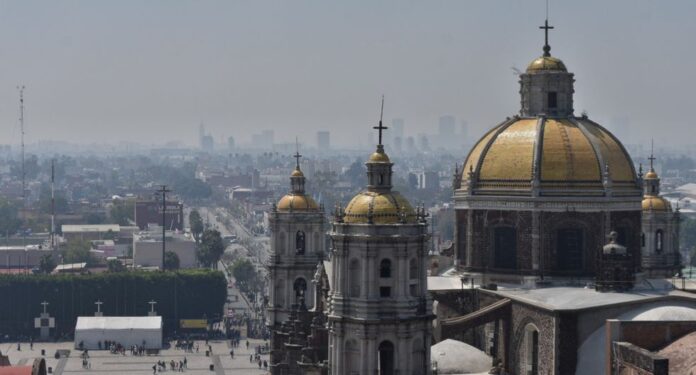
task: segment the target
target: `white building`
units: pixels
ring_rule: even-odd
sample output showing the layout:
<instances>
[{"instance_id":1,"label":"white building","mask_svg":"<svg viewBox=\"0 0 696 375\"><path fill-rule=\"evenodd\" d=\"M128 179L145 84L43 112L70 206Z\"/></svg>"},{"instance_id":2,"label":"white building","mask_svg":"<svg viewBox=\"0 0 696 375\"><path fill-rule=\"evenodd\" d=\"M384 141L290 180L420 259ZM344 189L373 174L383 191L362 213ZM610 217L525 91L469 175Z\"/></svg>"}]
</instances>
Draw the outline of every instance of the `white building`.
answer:
<instances>
[{"instance_id":1,"label":"white building","mask_svg":"<svg viewBox=\"0 0 696 375\"><path fill-rule=\"evenodd\" d=\"M75 331L75 348L81 348L94 350L97 349L104 348L104 341L112 341L126 347L135 345L139 346L143 346L147 349L160 349L162 346L162 329L163 325L161 316L141 316L133 317L111 316L106 317L104 316L80 316L77 320Z\"/></svg>"},{"instance_id":2,"label":"white building","mask_svg":"<svg viewBox=\"0 0 696 375\"><path fill-rule=\"evenodd\" d=\"M133 235L133 264L137 267L161 267L162 263L162 237L161 230L154 230L145 232L141 232ZM165 233L166 243L166 252L172 251L177 254L180 262L180 268L194 268L198 266L196 255L196 244L192 236L188 233L183 233L168 231Z\"/></svg>"}]
</instances>

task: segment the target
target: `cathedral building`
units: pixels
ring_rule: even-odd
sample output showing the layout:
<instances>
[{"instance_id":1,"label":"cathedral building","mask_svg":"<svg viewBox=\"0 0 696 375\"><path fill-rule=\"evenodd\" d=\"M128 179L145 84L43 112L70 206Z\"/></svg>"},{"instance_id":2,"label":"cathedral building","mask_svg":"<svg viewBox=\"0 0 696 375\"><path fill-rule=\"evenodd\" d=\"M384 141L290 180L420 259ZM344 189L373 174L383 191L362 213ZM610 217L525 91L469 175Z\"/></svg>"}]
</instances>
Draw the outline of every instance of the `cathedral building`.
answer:
<instances>
[{"instance_id":1,"label":"cathedral building","mask_svg":"<svg viewBox=\"0 0 696 375\"><path fill-rule=\"evenodd\" d=\"M642 232L641 237L642 259L642 267L648 277L673 277L681 271L681 259L679 251L679 229L680 215L678 210L673 211L670 202L660 196L660 180L653 167L654 156L652 154L650 158L651 163L650 170L644 175L644 195L642 203Z\"/></svg>"},{"instance_id":2,"label":"cathedral building","mask_svg":"<svg viewBox=\"0 0 696 375\"><path fill-rule=\"evenodd\" d=\"M630 157L620 141L604 127L585 116L574 116L573 98L575 77L561 60L551 55L548 39L542 56L533 60L520 76L521 111L490 129L474 146L465 160L461 176L455 187L456 233L456 261L459 268L475 279L534 283L543 279L590 279L594 277L597 257L611 230L618 232L618 241L632 252L635 271L640 269L641 202L642 187Z\"/></svg>"}]
</instances>

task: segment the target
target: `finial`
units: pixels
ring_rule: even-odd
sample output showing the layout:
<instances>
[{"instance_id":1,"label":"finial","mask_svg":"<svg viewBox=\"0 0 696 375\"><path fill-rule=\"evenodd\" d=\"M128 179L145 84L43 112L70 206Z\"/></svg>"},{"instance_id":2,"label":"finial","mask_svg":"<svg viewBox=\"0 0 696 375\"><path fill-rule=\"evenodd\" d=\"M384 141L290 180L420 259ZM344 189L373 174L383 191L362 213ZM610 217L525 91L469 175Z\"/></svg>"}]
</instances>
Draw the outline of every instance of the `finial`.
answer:
<instances>
[{"instance_id":1,"label":"finial","mask_svg":"<svg viewBox=\"0 0 696 375\"><path fill-rule=\"evenodd\" d=\"M641 178L643 177L643 168L642 163L639 163L639 172L638 177Z\"/></svg>"},{"instance_id":2,"label":"finial","mask_svg":"<svg viewBox=\"0 0 696 375\"><path fill-rule=\"evenodd\" d=\"M379 125L372 128L378 130L378 150L383 150L383 145L382 140L383 130L385 130L389 128L384 126L383 125L383 117L384 99L384 95L382 95L381 107Z\"/></svg>"},{"instance_id":3,"label":"finial","mask_svg":"<svg viewBox=\"0 0 696 375\"><path fill-rule=\"evenodd\" d=\"M649 158L648 158L650 161L650 170L654 172L654 168L653 163L656 158L654 156L654 141L655 140L651 139L651 154Z\"/></svg>"},{"instance_id":4,"label":"finial","mask_svg":"<svg viewBox=\"0 0 696 375\"><path fill-rule=\"evenodd\" d=\"M296 169L299 170L300 170L300 163L299 161L302 156L299 152L299 146L298 139L296 136L296 152L294 156L292 157L296 158Z\"/></svg>"},{"instance_id":5,"label":"finial","mask_svg":"<svg viewBox=\"0 0 696 375\"><path fill-rule=\"evenodd\" d=\"M548 37L548 32L550 29L554 29L554 26L549 26L548 21L548 14L544 25L545 26L539 26L539 28L544 30L545 34L545 44L543 48L544 54L542 56L547 57L551 56L550 53L551 48L549 44Z\"/></svg>"}]
</instances>

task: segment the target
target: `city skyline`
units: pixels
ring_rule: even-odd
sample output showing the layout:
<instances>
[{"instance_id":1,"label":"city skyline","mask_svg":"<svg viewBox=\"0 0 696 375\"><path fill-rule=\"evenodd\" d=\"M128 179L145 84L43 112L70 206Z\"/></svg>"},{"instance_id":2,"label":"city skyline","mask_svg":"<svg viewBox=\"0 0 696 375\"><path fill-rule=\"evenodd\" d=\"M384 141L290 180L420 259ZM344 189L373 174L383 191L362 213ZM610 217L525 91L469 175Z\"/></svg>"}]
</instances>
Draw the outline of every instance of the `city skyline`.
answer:
<instances>
[{"instance_id":1,"label":"city skyline","mask_svg":"<svg viewBox=\"0 0 696 375\"><path fill-rule=\"evenodd\" d=\"M256 3L99 3L32 1L0 4L0 55L7 72L0 79L0 144L19 144L17 84L26 85L26 142L30 144L48 140L115 143L122 141L156 144L177 140L188 146L198 145L197 128L203 122L219 144L232 135L241 146L261 129L272 129L278 142L292 142L297 135L303 143L315 144L317 131L330 130L332 146L345 147L367 142L366 136L377 121L380 95L386 95L385 119L404 118L405 134L437 134L439 116L452 115L469 123L468 143L474 143L486 130L519 110L518 83L511 67L523 70L528 62L541 54L544 1L495 3L482 2L418 4L398 2L326 4L268 2ZM689 65L696 53L685 48L696 27L687 18L694 5L687 2L624 2L602 3L603 12L596 12L598 3L551 2L550 21L556 28L550 35L551 53L563 59L578 79L575 114L585 111L628 143L645 143L654 137L657 143L687 144L691 140L680 136L687 117L689 89L696 80L696 75Z\"/></svg>"}]
</instances>

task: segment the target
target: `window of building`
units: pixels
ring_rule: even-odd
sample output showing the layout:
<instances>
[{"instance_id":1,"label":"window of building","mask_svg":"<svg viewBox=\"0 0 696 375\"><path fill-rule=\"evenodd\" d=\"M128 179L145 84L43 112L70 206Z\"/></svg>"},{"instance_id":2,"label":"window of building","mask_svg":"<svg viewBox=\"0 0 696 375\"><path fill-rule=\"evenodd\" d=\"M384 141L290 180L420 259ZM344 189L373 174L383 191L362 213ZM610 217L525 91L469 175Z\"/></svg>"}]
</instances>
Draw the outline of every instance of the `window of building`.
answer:
<instances>
[{"instance_id":1,"label":"window of building","mask_svg":"<svg viewBox=\"0 0 696 375\"><path fill-rule=\"evenodd\" d=\"M361 275L360 261L357 259L352 259L349 265L349 297L360 297Z\"/></svg>"},{"instance_id":2,"label":"window of building","mask_svg":"<svg viewBox=\"0 0 696 375\"><path fill-rule=\"evenodd\" d=\"M297 231L296 236L296 254L301 255L305 254L305 233L302 231Z\"/></svg>"},{"instance_id":3,"label":"window of building","mask_svg":"<svg viewBox=\"0 0 696 375\"><path fill-rule=\"evenodd\" d=\"M305 293L307 288L307 284L305 279L303 278L299 278L293 283L293 288L295 292L295 302L299 302L300 298L305 296Z\"/></svg>"},{"instance_id":4,"label":"window of building","mask_svg":"<svg viewBox=\"0 0 696 375\"><path fill-rule=\"evenodd\" d=\"M641 247L645 247L645 234L643 233L641 233Z\"/></svg>"},{"instance_id":5,"label":"window of building","mask_svg":"<svg viewBox=\"0 0 696 375\"><path fill-rule=\"evenodd\" d=\"M528 324L525 328L525 359L526 365L524 370L524 374L529 375L536 375L540 372L538 371L539 363L539 333L536 327L532 324Z\"/></svg>"},{"instance_id":6,"label":"window of building","mask_svg":"<svg viewBox=\"0 0 696 375\"><path fill-rule=\"evenodd\" d=\"M583 230L579 228L563 228L556 231L556 260L557 268L562 271L571 271L582 270L583 266L583 245L584 237Z\"/></svg>"},{"instance_id":7,"label":"window of building","mask_svg":"<svg viewBox=\"0 0 696 375\"><path fill-rule=\"evenodd\" d=\"M383 278L390 278L391 276L391 261L388 259L383 259L380 263L380 277Z\"/></svg>"},{"instance_id":8,"label":"window of building","mask_svg":"<svg viewBox=\"0 0 696 375\"><path fill-rule=\"evenodd\" d=\"M551 109L556 109L557 107L557 93L555 92L549 92L547 93L548 103L548 108Z\"/></svg>"},{"instance_id":9,"label":"window of building","mask_svg":"<svg viewBox=\"0 0 696 375\"><path fill-rule=\"evenodd\" d=\"M389 298L391 295L391 287L385 286L387 287L382 286L384 287L380 287L380 297L383 298Z\"/></svg>"},{"instance_id":10,"label":"window of building","mask_svg":"<svg viewBox=\"0 0 696 375\"><path fill-rule=\"evenodd\" d=\"M655 236L655 250L658 254L662 252L663 248L663 231L661 230L657 230Z\"/></svg>"},{"instance_id":11,"label":"window of building","mask_svg":"<svg viewBox=\"0 0 696 375\"><path fill-rule=\"evenodd\" d=\"M516 230L514 227L506 226L501 226L493 229L494 263L495 268L508 269L516 269Z\"/></svg>"}]
</instances>

